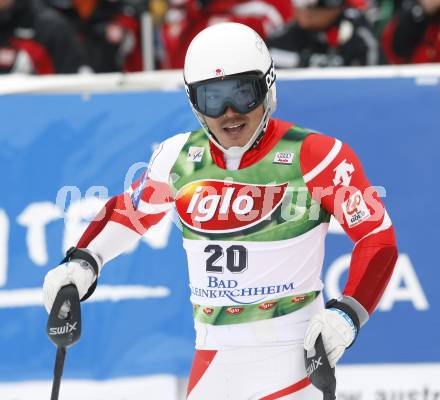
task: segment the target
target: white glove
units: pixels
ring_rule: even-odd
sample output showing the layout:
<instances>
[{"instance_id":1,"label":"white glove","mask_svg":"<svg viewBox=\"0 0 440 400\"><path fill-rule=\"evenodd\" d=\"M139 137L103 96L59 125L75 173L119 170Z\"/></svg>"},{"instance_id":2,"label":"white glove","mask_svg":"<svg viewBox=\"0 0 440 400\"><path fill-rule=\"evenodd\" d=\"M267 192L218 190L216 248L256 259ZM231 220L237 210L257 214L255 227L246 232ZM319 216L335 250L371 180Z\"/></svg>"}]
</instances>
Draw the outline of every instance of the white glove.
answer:
<instances>
[{"instance_id":1,"label":"white glove","mask_svg":"<svg viewBox=\"0 0 440 400\"><path fill-rule=\"evenodd\" d=\"M331 367L334 368L337 362L341 357L346 349L355 339L357 332L355 325L349 316L344 312L335 308L329 308L321 311L316 314L310 319L308 327L305 334L304 343L304 348L308 351L314 348L317 337L321 334L325 350Z\"/></svg>"},{"instance_id":2,"label":"white glove","mask_svg":"<svg viewBox=\"0 0 440 400\"><path fill-rule=\"evenodd\" d=\"M78 291L80 299L87 293L90 287L94 282L96 278L94 270L86 261L78 260L72 260L62 264L48 272L45 277L43 287L43 299L45 307L48 313L50 313L51 308L59 290L64 286L71 284L75 285Z\"/></svg>"}]
</instances>

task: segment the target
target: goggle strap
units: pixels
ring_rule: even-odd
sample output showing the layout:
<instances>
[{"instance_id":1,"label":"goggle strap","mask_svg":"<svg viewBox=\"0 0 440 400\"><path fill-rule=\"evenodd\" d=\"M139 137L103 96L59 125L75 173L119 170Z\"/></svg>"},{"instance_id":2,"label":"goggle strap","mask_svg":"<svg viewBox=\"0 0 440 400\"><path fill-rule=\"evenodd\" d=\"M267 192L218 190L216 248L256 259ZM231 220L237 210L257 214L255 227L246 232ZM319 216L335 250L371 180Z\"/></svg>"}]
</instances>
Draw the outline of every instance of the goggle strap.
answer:
<instances>
[{"instance_id":1,"label":"goggle strap","mask_svg":"<svg viewBox=\"0 0 440 400\"><path fill-rule=\"evenodd\" d=\"M273 59L269 68L266 72L263 77L264 83L265 81L267 91L269 91L270 87L272 86L276 79L276 75L274 65Z\"/></svg>"}]
</instances>

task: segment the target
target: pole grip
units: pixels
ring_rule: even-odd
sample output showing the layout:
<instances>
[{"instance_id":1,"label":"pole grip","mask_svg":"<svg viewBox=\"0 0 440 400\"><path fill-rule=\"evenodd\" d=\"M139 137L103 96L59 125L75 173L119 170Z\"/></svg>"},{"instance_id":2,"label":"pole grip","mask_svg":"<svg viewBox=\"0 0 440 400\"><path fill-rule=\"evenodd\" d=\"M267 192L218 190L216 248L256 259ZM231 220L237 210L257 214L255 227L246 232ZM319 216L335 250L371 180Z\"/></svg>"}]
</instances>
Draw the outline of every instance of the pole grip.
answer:
<instances>
[{"instance_id":1,"label":"pole grip","mask_svg":"<svg viewBox=\"0 0 440 400\"><path fill-rule=\"evenodd\" d=\"M47 321L46 331L49 338L55 345L57 349L53 376L54 374L51 395L51 400L58 400L66 353L66 349L74 344L79 340L81 332L81 313L79 296L77 289L74 285L70 284L61 288L56 297Z\"/></svg>"},{"instance_id":2,"label":"pole grip","mask_svg":"<svg viewBox=\"0 0 440 400\"><path fill-rule=\"evenodd\" d=\"M304 351L305 364L306 368L306 373L312 384L322 392L324 400L336 400L336 381L334 368L331 368L327 356L321 334L320 334L316 340L314 349L308 351Z\"/></svg>"}]
</instances>

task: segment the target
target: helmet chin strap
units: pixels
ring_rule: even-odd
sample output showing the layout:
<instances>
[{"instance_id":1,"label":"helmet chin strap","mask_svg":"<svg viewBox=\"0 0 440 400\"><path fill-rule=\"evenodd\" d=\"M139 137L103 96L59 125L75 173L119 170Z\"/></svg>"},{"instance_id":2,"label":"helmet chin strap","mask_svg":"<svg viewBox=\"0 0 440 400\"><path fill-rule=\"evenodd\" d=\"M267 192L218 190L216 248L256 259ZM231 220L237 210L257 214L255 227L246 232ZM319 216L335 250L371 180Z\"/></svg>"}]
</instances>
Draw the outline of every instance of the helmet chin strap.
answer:
<instances>
[{"instance_id":1,"label":"helmet chin strap","mask_svg":"<svg viewBox=\"0 0 440 400\"><path fill-rule=\"evenodd\" d=\"M243 147L235 146L228 148L223 147L215 137L210 131L207 125L203 115L201 114L193 108L194 113L202 126L210 141L226 155L235 158L242 157L245 152L251 148L259 137L263 135L267 128L270 116L272 112L269 99L270 91L267 92L264 102L264 107L265 111L260 122L258 126L249 140Z\"/></svg>"}]
</instances>

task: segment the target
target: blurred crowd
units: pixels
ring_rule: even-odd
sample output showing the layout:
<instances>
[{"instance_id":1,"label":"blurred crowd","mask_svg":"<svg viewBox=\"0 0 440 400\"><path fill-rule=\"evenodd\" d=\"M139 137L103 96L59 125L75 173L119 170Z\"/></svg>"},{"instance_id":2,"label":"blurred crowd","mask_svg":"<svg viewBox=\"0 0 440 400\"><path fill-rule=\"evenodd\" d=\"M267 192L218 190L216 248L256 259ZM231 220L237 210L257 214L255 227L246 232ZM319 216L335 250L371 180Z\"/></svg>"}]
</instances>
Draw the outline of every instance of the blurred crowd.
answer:
<instances>
[{"instance_id":1,"label":"blurred crowd","mask_svg":"<svg viewBox=\"0 0 440 400\"><path fill-rule=\"evenodd\" d=\"M182 68L187 47L194 36L206 26L225 21L239 22L250 26L266 40L277 68L356 66L385 64L440 63L440 0L148 0L0 0L0 73L55 74L75 73L84 71L103 72L128 72L145 70L147 64L156 69L171 69Z\"/></svg>"}]
</instances>

